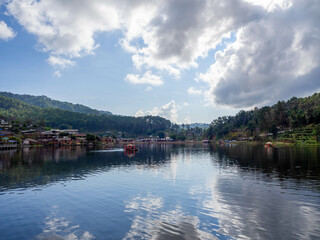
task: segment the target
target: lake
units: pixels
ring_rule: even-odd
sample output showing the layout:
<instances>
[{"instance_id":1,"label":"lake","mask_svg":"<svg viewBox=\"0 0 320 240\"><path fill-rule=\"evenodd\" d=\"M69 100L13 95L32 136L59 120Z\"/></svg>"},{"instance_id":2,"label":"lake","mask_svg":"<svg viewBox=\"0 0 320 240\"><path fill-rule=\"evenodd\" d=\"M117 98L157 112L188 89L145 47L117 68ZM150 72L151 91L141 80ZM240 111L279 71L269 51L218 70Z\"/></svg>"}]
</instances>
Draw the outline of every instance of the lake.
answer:
<instances>
[{"instance_id":1,"label":"lake","mask_svg":"<svg viewBox=\"0 0 320 240\"><path fill-rule=\"evenodd\" d=\"M139 146L140 151L135 154L126 154L121 149L105 150L91 150L84 148L34 148L0 152L0 239L155 239L320 239L320 147L286 147L266 149L262 146L255 146L242 144L221 146L211 145L200 145L147 144Z\"/></svg>"}]
</instances>

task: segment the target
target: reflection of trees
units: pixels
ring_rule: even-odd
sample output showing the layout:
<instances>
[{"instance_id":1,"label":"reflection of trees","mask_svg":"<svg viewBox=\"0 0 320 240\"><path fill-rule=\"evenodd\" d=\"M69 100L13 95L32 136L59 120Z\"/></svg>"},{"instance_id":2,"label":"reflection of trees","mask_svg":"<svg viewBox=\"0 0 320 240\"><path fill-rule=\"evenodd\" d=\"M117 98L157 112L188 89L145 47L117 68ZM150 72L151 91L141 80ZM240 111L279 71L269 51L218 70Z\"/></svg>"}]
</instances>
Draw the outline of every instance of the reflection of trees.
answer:
<instances>
[{"instance_id":1,"label":"reflection of trees","mask_svg":"<svg viewBox=\"0 0 320 240\"><path fill-rule=\"evenodd\" d=\"M260 171L267 174L267 176L280 178L280 179L289 177L299 179L307 179L320 180L320 148L316 147L283 147L271 149L266 149L262 146L258 145L252 145L238 144L236 145L216 146L212 146L211 151L214 156L216 156L215 160L218 160L220 167L228 167L232 166L239 167L243 172L252 171Z\"/></svg>"},{"instance_id":2,"label":"reflection of trees","mask_svg":"<svg viewBox=\"0 0 320 240\"><path fill-rule=\"evenodd\" d=\"M53 148L27 148L17 151L12 151L0 152L0 189L33 187L39 185L44 185L52 182L64 180L70 178L80 179L97 171L109 171L111 168L137 166L140 168L158 168L169 161L171 155L175 155L182 151L183 148L172 145L141 144L139 147L140 151L135 156L131 157L126 156L123 152L99 152L89 151L85 148L77 147Z\"/></svg>"}]
</instances>

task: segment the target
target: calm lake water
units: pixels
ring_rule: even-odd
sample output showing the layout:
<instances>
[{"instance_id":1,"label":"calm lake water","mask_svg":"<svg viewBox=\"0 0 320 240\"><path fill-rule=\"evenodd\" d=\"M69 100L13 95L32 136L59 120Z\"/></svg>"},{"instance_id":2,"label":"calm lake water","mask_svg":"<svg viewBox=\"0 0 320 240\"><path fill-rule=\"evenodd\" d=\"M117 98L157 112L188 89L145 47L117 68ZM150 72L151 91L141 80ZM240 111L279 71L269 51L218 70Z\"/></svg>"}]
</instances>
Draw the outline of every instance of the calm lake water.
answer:
<instances>
[{"instance_id":1,"label":"calm lake water","mask_svg":"<svg viewBox=\"0 0 320 240\"><path fill-rule=\"evenodd\" d=\"M0 152L0 239L154 239L320 239L320 148L312 147L285 147L266 150L263 146L231 145L222 147L206 145L141 145L138 153L128 156L121 149L112 151L100 150L93 151L82 148L69 148L63 149L39 148Z\"/></svg>"}]
</instances>

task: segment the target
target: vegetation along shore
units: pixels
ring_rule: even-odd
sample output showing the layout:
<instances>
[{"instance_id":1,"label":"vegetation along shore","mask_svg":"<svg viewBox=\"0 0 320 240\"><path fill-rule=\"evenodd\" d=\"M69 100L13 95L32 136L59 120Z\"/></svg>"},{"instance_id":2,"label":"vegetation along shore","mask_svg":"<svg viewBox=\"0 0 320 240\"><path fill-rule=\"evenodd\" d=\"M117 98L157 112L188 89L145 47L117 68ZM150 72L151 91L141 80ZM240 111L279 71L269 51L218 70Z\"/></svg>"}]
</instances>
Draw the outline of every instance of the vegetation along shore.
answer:
<instances>
[{"instance_id":1,"label":"vegetation along shore","mask_svg":"<svg viewBox=\"0 0 320 240\"><path fill-rule=\"evenodd\" d=\"M155 116L134 117L114 115L110 112L97 110L81 105L58 101L42 96L21 95L4 92L0 92L0 137L2 146L11 146L15 144L22 144L31 146L48 145L58 146L65 145L111 145L118 142L155 142L166 143L187 142L191 143L195 142L246 143L261 143L270 140L279 146L292 144L319 145L320 139L320 94L316 93L306 98L299 98L293 97L287 101L280 101L275 105L258 108L248 111L241 110L234 116L226 116L217 118L210 124L185 124L179 125L161 117Z\"/></svg>"}]
</instances>

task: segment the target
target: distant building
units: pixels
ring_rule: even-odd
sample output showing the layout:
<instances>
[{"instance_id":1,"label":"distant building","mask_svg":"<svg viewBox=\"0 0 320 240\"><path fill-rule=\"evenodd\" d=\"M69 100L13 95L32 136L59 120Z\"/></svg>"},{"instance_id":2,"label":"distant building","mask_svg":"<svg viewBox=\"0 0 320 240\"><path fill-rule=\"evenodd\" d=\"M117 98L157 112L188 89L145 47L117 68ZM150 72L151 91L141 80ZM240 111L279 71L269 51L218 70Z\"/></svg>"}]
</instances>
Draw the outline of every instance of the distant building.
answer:
<instances>
[{"instance_id":1,"label":"distant building","mask_svg":"<svg viewBox=\"0 0 320 240\"><path fill-rule=\"evenodd\" d=\"M1 130L0 133L0 138L3 137L12 137L13 135L13 133L9 131L3 130Z\"/></svg>"},{"instance_id":2,"label":"distant building","mask_svg":"<svg viewBox=\"0 0 320 240\"><path fill-rule=\"evenodd\" d=\"M83 134L77 133L72 135L75 136L76 139L79 140L86 140L86 134Z\"/></svg>"},{"instance_id":3,"label":"distant building","mask_svg":"<svg viewBox=\"0 0 320 240\"><path fill-rule=\"evenodd\" d=\"M58 146L65 145L63 146L68 145L72 145L72 139L67 137L63 137L65 138L55 138L53 141L53 143L56 145L60 145Z\"/></svg>"},{"instance_id":4,"label":"distant building","mask_svg":"<svg viewBox=\"0 0 320 240\"><path fill-rule=\"evenodd\" d=\"M6 128L4 129L11 128L12 126L9 122L4 120L5 119L0 119L0 128Z\"/></svg>"},{"instance_id":5,"label":"distant building","mask_svg":"<svg viewBox=\"0 0 320 240\"><path fill-rule=\"evenodd\" d=\"M23 145L34 145L38 144L38 141L33 139L28 138L23 141Z\"/></svg>"}]
</instances>

